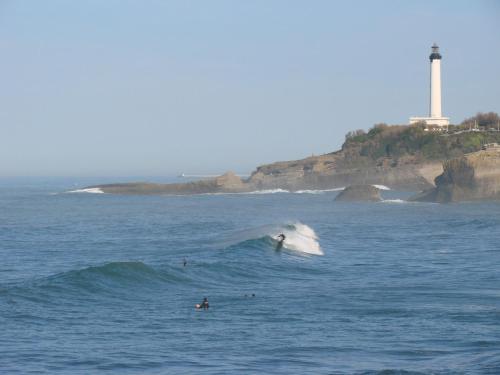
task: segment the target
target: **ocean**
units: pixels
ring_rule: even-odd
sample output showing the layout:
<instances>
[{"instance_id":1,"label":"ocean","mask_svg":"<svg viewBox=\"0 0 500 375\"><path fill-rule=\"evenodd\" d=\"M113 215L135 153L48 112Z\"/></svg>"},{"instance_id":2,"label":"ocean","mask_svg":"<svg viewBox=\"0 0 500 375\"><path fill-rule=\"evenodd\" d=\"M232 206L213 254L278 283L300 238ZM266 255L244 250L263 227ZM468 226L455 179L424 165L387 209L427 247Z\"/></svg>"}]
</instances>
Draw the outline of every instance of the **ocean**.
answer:
<instances>
[{"instance_id":1,"label":"ocean","mask_svg":"<svg viewBox=\"0 0 500 375\"><path fill-rule=\"evenodd\" d=\"M500 374L500 203L449 204L405 203L406 192L382 191L386 200L379 203L334 203L337 191L292 193L277 191L249 194L178 196L120 196L70 191L98 181L79 179L0 179L0 374L463 374ZM277 250L275 237L282 232L286 237L283 249ZM193 307L207 297L210 309L198 311Z\"/></svg>"}]
</instances>

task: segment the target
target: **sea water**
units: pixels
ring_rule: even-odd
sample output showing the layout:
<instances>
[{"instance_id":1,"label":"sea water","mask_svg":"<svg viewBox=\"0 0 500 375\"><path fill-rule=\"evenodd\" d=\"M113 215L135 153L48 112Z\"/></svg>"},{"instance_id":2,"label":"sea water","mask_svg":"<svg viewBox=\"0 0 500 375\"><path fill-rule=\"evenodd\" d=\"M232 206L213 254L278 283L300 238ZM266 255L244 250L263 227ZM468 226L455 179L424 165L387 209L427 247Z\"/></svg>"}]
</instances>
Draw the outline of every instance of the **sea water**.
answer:
<instances>
[{"instance_id":1,"label":"sea water","mask_svg":"<svg viewBox=\"0 0 500 375\"><path fill-rule=\"evenodd\" d=\"M451 204L405 203L403 193L383 191L386 201L378 203L334 203L335 191L306 191L296 194L276 190L261 194L174 196L124 196L67 191L80 189L89 181L38 179L0 180L0 374L97 374L411 374L500 373L500 203L471 203ZM211 308L199 312L193 307L207 296ZM275 237L282 232L287 236L283 248L277 252Z\"/></svg>"}]
</instances>

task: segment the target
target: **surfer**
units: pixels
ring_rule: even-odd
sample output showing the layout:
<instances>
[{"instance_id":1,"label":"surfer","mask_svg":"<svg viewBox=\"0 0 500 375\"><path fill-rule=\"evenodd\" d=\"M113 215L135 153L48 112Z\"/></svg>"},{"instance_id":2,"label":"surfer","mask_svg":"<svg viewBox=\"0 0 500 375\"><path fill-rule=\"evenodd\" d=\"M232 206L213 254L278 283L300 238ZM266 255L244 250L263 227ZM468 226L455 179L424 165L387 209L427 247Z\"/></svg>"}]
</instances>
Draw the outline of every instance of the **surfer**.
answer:
<instances>
[{"instance_id":1,"label":"surfer","mask_svg":"<svg viewBox=\"0 0 500 375\"><path fill-rule=\"evenodd\" d=\"M187 261L185 257L183 260L183 267L186 267L187 263Z\"/></svg>"},{"instance_id":2,"label":"surfer","mask_svg":"<svg viewBox=\"0 0 500 375\"><path fill-rule=\"evenodd\" d=\"M207 297L204 297L203 302L200 304L196 304L195 307L197 309L202 309L207 310L209 307L209 303Z\"/></svg>"},{"instance_id":3,"label":"surfer","mask_svg":"<svg viewBox=\"0 0 500 375\"><path fill-rule=\"evenodd\" d=\"M277 236L278 243L276 247L276 250L280 250L283 246L284 241L286 237L284 237L286 236L282 233Z\"/></svg>"}]
</instances>

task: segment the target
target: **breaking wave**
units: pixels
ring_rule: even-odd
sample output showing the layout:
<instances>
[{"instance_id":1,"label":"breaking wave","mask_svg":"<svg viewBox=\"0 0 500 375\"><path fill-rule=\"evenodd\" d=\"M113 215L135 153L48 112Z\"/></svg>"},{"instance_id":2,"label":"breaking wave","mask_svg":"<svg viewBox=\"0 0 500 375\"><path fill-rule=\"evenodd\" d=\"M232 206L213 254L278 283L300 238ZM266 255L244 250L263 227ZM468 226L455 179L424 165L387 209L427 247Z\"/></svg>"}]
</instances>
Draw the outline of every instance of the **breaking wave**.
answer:
<instances>
[{"instance_id":1,"label":"breaking wave","mask_svg":"<svg viewBox=\"0 0 500 375\"><path fill-rule=\"evenodd\" d=\"M407 201L402 199L385 199L380 202L385 203L411 203Z\"/></svg>"},{"instance_id":2,"label":"breaking wave","mask_svg":"<svg viewBox=\"0 0 500 375\"><path fill-rule=\"evenodd\" d=\"M269 189L257 190L248 192L230 193L221 192L213 193L203 193L199 195L259 195L283 193L300 194L324 194L322 193L341 191L345 189L345 187L337 187L339 188L321 189L305 189L292 191L285 189L278 188L274 189ZM66 193L85 193L100 194L104 194L101 188L85 188L68 191ZM390 188L384 185L371 185L381 190L391 190Z\"/></svg>"},{"instance_id":3,"label":"breaking wave","mask_svg":"<svg viewBox=\"0 0 500 375\"><path fill-rule=\"evenodd\" d=\"M329 192L333 192L340 191L345 189L345 187L338 187L340 188L322 189L307 189L292 191L284 189L279 188L273 189L268 189L258 190L247 192L227 192L207 193L203 193L199 195L254 195L277 194L321 194Z\"/></svg>"},{"instance_id":4,"label":"breaking wave","mask_svg":"<svg viewBox=\"0 0 500 375\"><path fill-rule=\"evenodd\" d=\"M305 189L301 190L291 191L284 189L272 189L260 190L247 193L240 193L243 194L270 194L281 193L302 194L320 194L328 192L340 191L345 189L345 187L338 187L340 188L322 189Z\"/></svg>"},{"instance_id":5,"label":"breaking wave","mask_svg":"<svg viewBox=\"0 0 500 375\"><path fill-rule=\"evenodd\" d=\"M374 184L371 186L373 186L381 190L391 190L390 188L384 185L380 185Z\"/></svg>"},{"instance_id":6,"label":"breaking wave","mask_svg":"<svg viewBox=\"0 0 500 375\"><path fill-rule=\"evenodd\" d=\"M314 255L323 255L323 252L320 246L318 241L318 237L315 232L312 228L304 224L298 222L293 224L287 225L283 228L283 234L285 234L286 238L284 242L284 247L288 249Z\"/></svg>"},{"instance_id":7,"label":"breaking wave","mask_svg":"<svg viewBox=\"0 0 500 375\"><path fill-rule=\"evenodd\" d=\"M282 225L268 225L256 228L246 230L235 233L227 238L222 245L224 247L238 247L243 244L249 247L256 248L267 248L276 249L278 244L277 237L281 233L285 235L285 240L283 244L282 250L287 250L299 253L311 255L324 255L323 251L319 243L319 239L314 230L310 227L299 222L295 222Z\"/></svg>"},{"instance_id":8,"label":"breaking wave","mask_svg":"<svg viewBox=\"0 0 500 375\"><path fill-rule=\"evenodd\" d=\"M267 194L286 193L290 193L290 191L283 189L279 189L271 189L259 190L246 193L241 193L244 194Z\"/></svg>"},{"instance_id":9,"label":"breaking wave","mask_svg":"<svg viewBox=\"0 0 500 375\"><path fill-rule=\"evenodd\" d=\"M331 192L335 192L345 190L345 187L336 187L338 188L320 189L305 189L292 191L284 189L276 188L278 189L266 189L243 193L235 193L238 194L271 194L280 193L303 194L321 194ZM384 185L371 185L381 190L391 190L390 188ZM223 192L219 194L224 194Z\"/></svg>"},{"instance_id":10,"label":"breaking wave","mask_svg":"<svg viewBox=\"0 0 500 375\"><path fill-rule=\"evenodd\" d=\"M345 187L340 187L338 188L327 189L323 189L313 190L314 189L298 190L293 193L300 194L321 194L326 192L330 192L341 191L345 189Z\"/></svg>"},{"instance_id":11,"label":"breaking wave","mask_svg":"<svg viewBox=\"0 0 500 375\"><path fill-rule=\"evenodd\" d=\"M66 192L69 193L88 193L99 194L103 194L104 192L99 188L86 188L82 189L78 189Z\"/></svg>"},{"instance_id":12,"label":"breaking wave","mask_svg":"<svg viewBox=\"0 0 500 375\"><path fill-rule=\"evenodd\" d=\"M207 193L195 194L198 195L255 195L278 194L288 193L293 194L321 194L331 192L341 191L345 189L345 187L338 187L340 188L322 189L307 189L292 191L284 189L279 188L273 189L268 189L258 190L247 192L239 192L235 193L227 192ZM84 188L82 189L78 189L65 192L68 193L83 193L100 194L104 194L104 191L100 188ZM383 185L372 185L384 190L391 190L388 188L379 187Z\"/></svg>"}]
</instances>

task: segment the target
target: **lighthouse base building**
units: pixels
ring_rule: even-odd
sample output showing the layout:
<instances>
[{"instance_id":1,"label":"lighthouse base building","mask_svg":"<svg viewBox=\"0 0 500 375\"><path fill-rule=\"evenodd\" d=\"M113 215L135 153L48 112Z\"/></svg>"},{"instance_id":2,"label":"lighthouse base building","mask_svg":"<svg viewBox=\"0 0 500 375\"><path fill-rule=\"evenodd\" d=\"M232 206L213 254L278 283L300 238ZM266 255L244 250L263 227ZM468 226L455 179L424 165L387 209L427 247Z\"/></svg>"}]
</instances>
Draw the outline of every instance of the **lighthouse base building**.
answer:
<instances>
[{"instance_id":1,"label":"lighthouse base building","mask_svg":"<svg viewBox=\"0 0 500 375\"><path fill-rule=\"evenodd\" d=\"M447 117L410 117L409 122L410 124L414 124L423 122L427 125L429 129L438 130L446 130L448 126L450 123L450 119Z\"/></svg>"},{"instance_id":2,"label":"lighthouse base building","mask_svg":"<svg viewBox=\"0 0 500 375\"><path fill-rule=\"evenodd\" d=\"M442 56L439 52L439 48L435 43L432 47L432 52L429 57L430 61L430 112L428 117L411 117L409 121L412 124L423 122L427 125L426 130L447 130L448 126L450 122L448 117L443 117L441 109L441 67L440 65Z\"/></svg>"}]
</instances>

